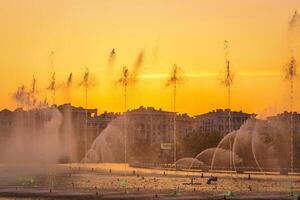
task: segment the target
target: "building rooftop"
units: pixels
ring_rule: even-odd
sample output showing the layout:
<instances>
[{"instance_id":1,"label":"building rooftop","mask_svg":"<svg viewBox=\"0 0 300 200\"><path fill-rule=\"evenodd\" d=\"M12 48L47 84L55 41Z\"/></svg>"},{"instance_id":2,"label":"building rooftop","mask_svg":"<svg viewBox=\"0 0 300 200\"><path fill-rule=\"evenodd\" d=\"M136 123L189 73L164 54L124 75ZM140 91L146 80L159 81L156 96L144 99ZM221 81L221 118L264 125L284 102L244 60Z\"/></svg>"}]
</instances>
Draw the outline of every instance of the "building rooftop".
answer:
<instances>
[{"instance_id":1,"label":"building rooftop","mask_svg":"<svg viewBox=\"0 0 300 200\"><path fill-rule=\"evenodd\" d=\"M290 118L292 114L294 116L292 117L298 118L300 117L300 113L296 112L291 112L285 111L276 115L267 117L267 120L279 119L286 118Z\"/></svg>"},{"instance_id":2,"label":"building rooftop","mask_svg":"<svg viewBox=\"0 0 300 200\"><path fill-rule=\"evenodd\" d=\"M146 113L144 114L149 113L153 113L153 112L165 114L172 114L175 112L163 111L161 108L157 109L153 108L155 107L148 107L140 106L139 108L130 110L126 113Z\"/></svg>"},{"instance_id":3,"label":"building rooftop","mask_svg":"<svg viewBox=\"0 0 300 200\"><path fill-rule=\"evenodd\" d=\"M224 115L228 115L228 112L231 112L231 115L242 115L250 117L251 116L255 116L257 115L253 113L249 114L251 113L244 113L244 112L240 110L241 111L233 111L229 109L215 109L217 110L213 110L207 113L202 114L198 115L195 116L195 118L207 116L214 116L219 115L223 116Z\"/></svg>"}]
</instances>

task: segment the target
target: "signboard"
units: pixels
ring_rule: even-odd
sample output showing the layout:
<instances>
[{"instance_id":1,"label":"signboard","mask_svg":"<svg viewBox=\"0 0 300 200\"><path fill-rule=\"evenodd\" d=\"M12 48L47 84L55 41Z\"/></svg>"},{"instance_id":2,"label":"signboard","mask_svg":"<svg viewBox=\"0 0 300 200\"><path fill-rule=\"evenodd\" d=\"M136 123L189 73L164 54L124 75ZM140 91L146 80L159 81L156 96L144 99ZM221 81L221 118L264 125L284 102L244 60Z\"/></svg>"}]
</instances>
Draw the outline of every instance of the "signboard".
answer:
<instances>
[{"instance_id":1,"label":"signboard","mask_svg":"<svg viewBox=\"0 0 300 200\"><path fill-rule=\"evenodd\" d=\"M164 150L171 150L173 145L173 143L161 143L161 149Z\"/></svg>"}]
</instances>

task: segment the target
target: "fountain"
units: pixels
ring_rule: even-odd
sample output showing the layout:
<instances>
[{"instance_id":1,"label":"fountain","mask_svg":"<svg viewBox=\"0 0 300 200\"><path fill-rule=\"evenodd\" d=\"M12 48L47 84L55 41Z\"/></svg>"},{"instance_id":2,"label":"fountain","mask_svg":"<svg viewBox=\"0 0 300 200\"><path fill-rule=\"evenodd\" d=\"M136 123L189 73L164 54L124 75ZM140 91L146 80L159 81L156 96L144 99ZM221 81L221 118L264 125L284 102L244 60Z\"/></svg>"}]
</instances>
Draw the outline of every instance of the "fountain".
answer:
<instances>
[{"instance_id":1,"label":"fountain","mask_svg":"<svg viewBox=\"0 0 300 200\"><path fill-rule=\"evenodd\" d=\"M88 147L87 128L88 128L87 121L87 115L88 93L88 89L90 84L89 79L89 71L87 67L85 70L85 72L81 81L79 84L79 86L83 87L85 92L85 120L84 137L84 147L85 151L83 152L87 153L88 151Z\"/></svg>"},{"instance_id":2,"label":"fountain","mask_svg":"<svg viewBox=\"0 0 300 200\"><path fill-rule=\"evenodd\" d=\"M101 133L93 142L84 159L84 162L89 163L95 163L99 162L106 163L111 163L115 162L119 160L124 160L125 162L125 158L122 153L124 149L125 145L124 137L125 133L125 132L123 128L124 115L113 120Z\"/></svg>"},{"instance_id":3,"label":"fountain","mask_svg":"<svg viewBox=\"0 0 300 200\"><path fill-rule=\"evenodd\" d=\"M37 103L38 99L37 94L41 91L37 89L37 81L34 75L29 89L24 85L19 87L13 96L13 100L17 103L18 107L12 114L12 129L9 135L8 141L9 145L4 150L4 152L1 157L2 166L6 175L5 181L16 181L30 177L30 179L35 179L34 177L38 175L47 175L50 189L53 188L54 180L56 170L55 164L66 161L73 162L77 160L75 153L76 148L72 125L71 108L67 106L63 110L59 110L55 105L56 81L53 62L53 52L51 52L51 72L52 70L51 81L47 89L53 92L53 106L49 108L46 98L43 102ZM0 175L3 176L2 171Z\"/></svg>"},{"instance_id":4,"label":"fountain","mask_svg":"<svg viewBox=\"0 0 300 200\"><path fill-rule=\"evenodd\" d=\"M286 119L276 119L262 120L251 118L242 125L240 129L232 132L226 135L215 148L210 148L200 152L194 159L186 158L178 160L180 161L192 161L189 168L196 167L193 165L198 165L198 162L202 163L201 169L206 169L205 166L210 166L210 170L226 170L231 169L231 165L232 163L236 171L258 170L261 171L277 171L286 173L289 167L288 163L292 160L289 156L290 138L285 136L289 134L289 123L287 123ZM232 146L229 144L233 141ZM228 159L232 156L232 160Z\"/></svg>"},{"instance_id":5,"label":"fountain","mask_svg":"<svg viewBox=\"0 0 300 200\"><path fill-rule=\"evenodd\" d=\"M227 92L228 108L228 133L230 133L232 129L231 112L231 88L233 81L233 76L229 58L229 43L226 39L224 42L224 46L225 60L226 66L225 75L221 83L222 84L227 88ZM232 156L234 155L229 154L229 162L230 170L232 170L233 160L232 162L233 157ZM232 152L232 137L228 137L229 141L229 153ZM213 163L214 161L214 157L212 161Z\"/></svg>"},{"instance_id":6,"label":"fountain","mask_svg":"<svg viewBox=\"0 0 300 200\"><path fill-rule=\"evenodd\" d=\"M187 158L184 158L177 160L175 164L173 165L176 165L177 169L190 169L197 168L197 169L201 168L204 164L204 163L195 158L189 157L185 157Z\"/></svg>"},{"instance_id":7,"label":"fountain","mask_svg":"<svg viewBox=\"0 0 300 200\"><path fill-rule=\"evenodd\" d=\"M121 78L117 81L124 87L124 114L127 110L127 89L129 81L129 72L127 67L125 66L124 65ZM123 121L123 128L125 133L124 136L124 162L127 163L127 121L126 116L124 116Z\"/></svg>"},{"instance_id":8,"label":"fountain","mask_svg":"<svg viewBox=\"0 0 300 200\"><path fill-rule=\"evenodd\" d=\"M175 64L174 64L171 75L167 81L166 85L168 86L172 85L173 87L173 110L174 114L173 121L173 140L174 158L174 166L176 170L177 152L177 143L176 126L176 100L177 88L177 84L182 81L182 79L179 75L180 68Z\"/></svg>"},{"instance_id":9,"label":"fountain","mask_svg":"<svg viewBox=\"0 0 300 200\"><path fill-rule=\"evenodd\" d=\"M54 66L54 51L51 51L50 54L50 63L51 77L50 82L47 88L47 90L48 90L52 92L52 105L55 105L56 101L55 103L57 84L56 86L56 78Z\"/></svg>"},{"instance_id":10,"label":"fountain","mask_svg":"<svg viewBox=\"0 0 300 200\"><path fill-rule=\"evenodd\" d=\"M294 80L297 74L296 73L296 60L293 54L297 53L298 50L297 45L299 45L298 37L300 28L300 16L296 10L292 18L289 23L289 38L290 36L289 46L291 53L291 57L289 62L286 68L285 79L290 82L290 103L289 101L290 106L290 110L291 114L290 119L290 163L291 173L295 172L294 171L294 126L293 111L294 91ZM291 194L293 197L293 181L291 178Z\"/></svg>"}]
</instances>

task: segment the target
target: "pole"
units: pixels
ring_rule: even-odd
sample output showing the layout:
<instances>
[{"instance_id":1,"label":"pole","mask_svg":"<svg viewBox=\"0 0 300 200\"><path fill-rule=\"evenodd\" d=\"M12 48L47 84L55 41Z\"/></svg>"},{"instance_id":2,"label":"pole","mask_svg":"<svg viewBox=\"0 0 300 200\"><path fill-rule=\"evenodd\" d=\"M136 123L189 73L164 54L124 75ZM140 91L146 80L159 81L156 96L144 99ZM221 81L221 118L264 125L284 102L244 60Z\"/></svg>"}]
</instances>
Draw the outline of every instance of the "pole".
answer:
<instances>
[{"instance_id":1,"label":"pole","mask_svg":"<svg viewBox=\"0 0 300 200\"><path fill-rule=\"evenodd\" d=\"M125 134L124 133L125 142L124 140L125 146L125 165L126 167L127 159L127 122L126 118L127 104L127 84L125 84L124 87L124 115L125 113L124 118L124 128Z\"/></svg>"},{"instance_id":2,"label":"pole","mask_svg":"<svg viewBox=\"0 0 300 200\"><path fill-rule=\"evenodd\" d=\"M291 114L290 119L290 138L291 142L290 147L290 154L291 164L290 162L291 168L291 192L293 195L293 182L292 177L294 170L294 147L293 142L294 138L293 129L293 77L291 77L290 88L290 110Z\"/></svg>"},{"instance_id":3,"label":"pole","mask_svg":"<svg viewBox=\"0 0 300 200\"><path fill-rule=\"evenodd\" d=\"M86 82L85 89L85 156L87 152L87 145L88 147L87 142L87 137L88 139L87 134L87 129L88 127L87 122L88 124L87 115L88 115L87 110L87 97L88 89L87 84Z\"/></svg>"},{"instance_id":4,"label":"pole","mask_svg":"<svg viewBox=\"0 0 300 200\"><path fill-rule=\"evenodd\" d=\"M228 134L232 133L231 132L231 103L230 98L231 92L230 94L231 90L230 85L228 85L228 109L229 107L228 116L228 129L229 133ZM232 172L232 166L233 162L232 157L233 156L232 153L233 155L232 148L232 142L231 138L232 140L231 136L229 139L230 147L230 169Z\"/></svg>"},{"instance_id":5,"label":"pole","mask_svg":"<svg viewBox=\"0 0 300 200\"><path fill-rule=\"evenodd\" d=\"M174 108L173 106L174 112L174 117L173 121L174 120L173 124L174 124L173 132L174 146L174 159L175 171L177 168L176 162L177 160L177 143L176 128L176 85L177 87L176 83L177 85L176 79L175 81L173 91L173 96L174 94L173 99L174 97L173 101L174 105L173 104Z\"/></svg>"}]
</instances>

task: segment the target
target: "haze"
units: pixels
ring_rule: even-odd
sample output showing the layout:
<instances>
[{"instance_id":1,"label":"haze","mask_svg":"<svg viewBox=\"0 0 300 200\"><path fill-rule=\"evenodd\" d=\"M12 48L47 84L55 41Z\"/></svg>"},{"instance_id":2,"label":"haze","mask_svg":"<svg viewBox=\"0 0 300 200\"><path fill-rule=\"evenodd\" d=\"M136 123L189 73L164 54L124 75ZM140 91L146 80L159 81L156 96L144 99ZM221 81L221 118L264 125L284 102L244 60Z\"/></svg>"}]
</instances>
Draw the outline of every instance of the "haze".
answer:
<instances>
[{"instance_id":1,"label":"haze","mask_svg":"<svg viewBox=\"0 0 300 200\"><path fill-rule=\"evenodd\" d=\"M123 99L122 88L116 84L124 65L132 69L140 52L144 52L144 59L135 84L130 86L128 94L128 109L134 108L141 105L172 110L172 89L165 86L170 72L175 63L183 70L184 82L178 86L177 97L177 110L181 113L198 114L213 109L226 107L226 88L219 83L219 78L225 66L223 47L224 40L230 41L229 54L235 79L232 88L232 109L257 113L261 115L272 114L288 109L288 85L284 80L283 70L290 57L288 24L295 10L300 10L300 2L296 0L242 0L189 0L185 1L175 0L132 0L128 1L118 0L88 0L84 1L74 0L28 0L24 1L14 0L0 0L0 52L1 56L0 63L1 75L0 107L13 109L17 106L12 97L18 86L24 84L30 86L33 75L37 78L38 95L40 99L47 97L50 102L50 93L46 88L51 79L50 52L54 51L53 63L58 83L66 82L70 72L75 76L70 99L63 89L58 89L56 103L60 104L68 101L77 106L85 106L84 89L77 86L87 66L94 81L89 90L88 107L95 107L101 111L123 111ZM295 110L299 112L300 106L296 103L300 100L299 89L299 80L295 81ZM115 62L109 65L109 54L114 47L116 53ZM295 51L295 57L299 60L299 51Z\"/></svg>"}]
</instances>

